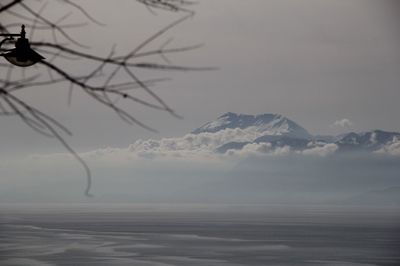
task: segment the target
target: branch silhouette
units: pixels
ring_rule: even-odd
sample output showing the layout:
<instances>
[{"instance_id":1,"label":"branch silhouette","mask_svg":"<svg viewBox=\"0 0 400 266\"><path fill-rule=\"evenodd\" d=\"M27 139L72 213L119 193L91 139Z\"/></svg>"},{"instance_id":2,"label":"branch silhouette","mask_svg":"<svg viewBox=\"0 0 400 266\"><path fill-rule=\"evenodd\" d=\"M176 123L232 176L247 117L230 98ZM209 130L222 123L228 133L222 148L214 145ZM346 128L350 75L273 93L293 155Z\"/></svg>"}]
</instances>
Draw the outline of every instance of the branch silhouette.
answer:
<instances>
[{"instance_id":1,"label":"branch silhouette","mask_svg":"<svg viewBox=\"0 0 400 266\"><path fill-rule=\"evenodd\" d=\"M176 65L172 64L167 56L173 54L185 52L201 47L201 44L170 47L171 39L160 45L158 49L146 49L150 45L157 41L170 30L194 15L193 11L189 9L195 2L182 0L133 0L140 4L145 5L151 13L161 10L179 13L179 18L152 34L131 50L124 54L117 54L113 46L107 56L88 53L89 47L75 39L70 33L71 29L82 27L92 24L96 26L106 26L84 8L73 0L61 0L56 3L68 7L64 15L55 20L46 15L47 1L17 0L10 1L0 4L0 14L22 23L5 23L0 20L0 33L13 33L24 23L29 31L31 39L38 30L43 35L51 36L50 40L36 41L31 41L31 46L47 58L40 62L39 66L19 71L12 65L0 63L0 115L17 117L34 131L47 137L55 138L82 166L85 172L87 181L84 192L86 196L91 196L92 175L89 166L73 148L69 145L64 136L71 136L72 132L50 115L43 112L19 97L17 93L32 87L40 87L53 86L57 84L65 84L68 91L68 103L71 102L73 89L79 89L89 96L94 101L108 108L125 122L132 125L136 125L151 131L157 131L138 119L120 104L121 100L166 112L175 117L180 117L168 104L151 89L156 83L168 80L165 78L141 79L136 70L142 69L153 71L165 70L170 71L195 71L212 69ZM93 68L86 74L76 74L69 70L65 70L61 65L67 61L71 64L78 60L80 65L82 61ZM68 22L71 13L79 14L82 22ZM144 91L150 99L144 99L134 95L138 89ZM129 77L128 81L121 82L118 77L122 75ZM154 61L157 56L166 63ZM38 9L38 3L43 3Z\"/></svg>"}]
</instances>

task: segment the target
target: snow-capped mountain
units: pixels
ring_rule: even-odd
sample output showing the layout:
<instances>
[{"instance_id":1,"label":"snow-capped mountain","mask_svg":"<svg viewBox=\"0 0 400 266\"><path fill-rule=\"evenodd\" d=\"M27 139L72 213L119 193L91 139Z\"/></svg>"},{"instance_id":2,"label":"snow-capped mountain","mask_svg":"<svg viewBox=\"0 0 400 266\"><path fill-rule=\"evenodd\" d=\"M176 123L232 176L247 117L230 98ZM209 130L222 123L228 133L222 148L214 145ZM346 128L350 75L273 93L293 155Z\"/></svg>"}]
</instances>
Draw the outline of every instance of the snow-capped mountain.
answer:
<instances>
[{"instance_id":1,"label":"snow-capped mountain","mask_svg":"<svg viewBox=\"0 0 400 266\"><path fill-rule=\"evenodd\" d=\"M207 123L199 128L195 129L192 133L194 134L205 133L205 132L212 133L227 129L233 129L237 128L248 131L253 131L259 133L260 135L277 136L284 136L305 139L311 139L312 135L305 129L291 120L279 114L267 114L255 115L239 114L228 112L219 117L217 120Z\"/></svg>"},{"instance_id":2,"label":"snow-capped mountain","mask_svg":"<svg viewBox=\"0 0 400 266\"><path fill-rule=\"evenodd\" d=\"M270 150L283 147L288 148L293 151L302 152L308 150L321 150L328 145L331 151L344 152L362 151L373 152L383 152L392 153L393 148L398 152L400 144L400 133L377 130L359 133L352 132L336 136L313 136L305 129L293 121L279 114L269 114L253 115L239 114L228 112L217 118L217 120L209 122L199 128L195 129L191 134L216 134L230 130L241 130L241 134L246 134L246 137L231 139L227 138L226 141L216 148L217 153L225 153L230 150L242 150L246 145L253 144L267 144Z\"/></svg>"},{"instance_id":3,"label":"snow-capped mountain","mask_svg":"<svg viewBox=\"0 0 400 266\"><path fill-rule=\"evenodd\" d=\"M400 140L400 133L394 132L388 132L380 130L374 130L368 132L356 133L352 132L344 135L337 141L334 143L339 146L340 150L345 151L354 151L358 150L371 151L377 151L383 148Z\"/></svg>"},{"instance_id":4,"label":"snow-capped mountain","mask_svg":"<svg viewBox=\"0 0 400 266\"><path fill-rule=\"evenodd\" d=\"M138 140L129 146L128 151L142 158L166 157L193 158L226 158L230 157L241 158L249 155L258 154L282 155L293 154L299 154L324 157L335 153L354 152L366 152L400 156L400 133L377 130L360 133L353 132L336 136L311 135L308 131L290 119L278 114L247 115L243 114L236 114L231 112L225 114L181 137L163 138L159 140L150 139L146 140Z\"/></svg>"}]
</instances>

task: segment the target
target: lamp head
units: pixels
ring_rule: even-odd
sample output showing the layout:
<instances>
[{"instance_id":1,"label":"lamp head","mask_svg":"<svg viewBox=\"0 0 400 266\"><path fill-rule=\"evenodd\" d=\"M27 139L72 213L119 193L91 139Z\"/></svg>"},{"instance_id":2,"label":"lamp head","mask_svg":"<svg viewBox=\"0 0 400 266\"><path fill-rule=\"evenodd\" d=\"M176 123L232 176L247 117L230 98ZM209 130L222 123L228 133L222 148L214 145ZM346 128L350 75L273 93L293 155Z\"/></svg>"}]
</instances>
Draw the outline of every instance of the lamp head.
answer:
<instances>
[{"instance_id":1,"label":"lamp head","mask_svg":"<svg viewBox=\"0 0 400 266\"><path fill-rule=\"evenodd\" d=\"M21 67L27 67L31 66L44 59L46 59L38 53L31 49L29 41L25 36L25 27L26 26L22 25L22 29L21 31L20 38L18 38L15 44L15 48L4 54L3 55L7 61L14 65Z\"/></svg>"}]
</instances>

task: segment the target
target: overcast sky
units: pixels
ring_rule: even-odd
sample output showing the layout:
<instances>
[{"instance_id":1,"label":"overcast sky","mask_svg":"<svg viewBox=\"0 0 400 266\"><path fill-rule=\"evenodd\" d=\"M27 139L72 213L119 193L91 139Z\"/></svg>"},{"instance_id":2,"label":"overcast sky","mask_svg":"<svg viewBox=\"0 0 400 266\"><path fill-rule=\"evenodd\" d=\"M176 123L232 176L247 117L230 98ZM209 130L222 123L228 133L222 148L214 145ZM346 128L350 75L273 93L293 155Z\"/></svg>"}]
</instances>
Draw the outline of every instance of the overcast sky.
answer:
<instances>
[{"instance_id":1,"label":"overcast sky","mask_svg":"<svg viewBox=\"0 0 400 266\"><path fill-rule=\"evenodd\" d=\"M183 73L154 73L154 77L172 77L173 81L160 84L154 88L184 119L180 120L163 113L153 111L140 106L132 108L138 118L161 131L158 135L139 128L126 125L110 112L76 92L71 108L66 105L67 90L54 88L54 92L28 92L25 97L32 103L48 111L72 129L75 135L70 141L77 148L83 150L107 146L125 146L139 138L157 138L182 135L228 111L251 114L278 113L287 116L306 128L313 134L337 134L344 130L332 124L345 118L351 123L345 128L357 131L377 129L400 131L400 100L399 6L398 1L354 0L341 1L333 0L217 0L201 0L194 8L197 15L166 35L164 40L172 36L176 44L205 43L201 49L181 55L174 55L170 58L173 63L195 66L211 66L220 67L218 71ZM105 27L90 26L75 34L82 42L90 44L93 52L106 53L114 42L121 51L133 46L177 16L161 12L155 17L137 2L127 1L118 1L118 5L109 1L82 1L83 5L97 18L109 25ZM32 132L18 121L2 117L0 144L7 153L14 150L29 152L56 149L58 144ZM36 33L34 39L46 38Z\"/></svg>"}]
</instances>

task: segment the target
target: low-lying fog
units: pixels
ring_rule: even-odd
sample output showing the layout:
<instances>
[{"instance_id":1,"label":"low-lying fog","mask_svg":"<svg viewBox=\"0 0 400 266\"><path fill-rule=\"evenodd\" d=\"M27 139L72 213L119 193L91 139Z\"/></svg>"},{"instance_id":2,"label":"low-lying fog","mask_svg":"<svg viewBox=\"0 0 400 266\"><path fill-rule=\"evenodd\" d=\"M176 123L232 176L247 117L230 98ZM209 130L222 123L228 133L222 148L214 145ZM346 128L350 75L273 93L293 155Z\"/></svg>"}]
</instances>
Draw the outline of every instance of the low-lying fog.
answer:
<instances>
[{"instance_id":1,"label":"low-lying fog","mask_svg":"<svg viewBox=\"0 0 400 266\"><path fill-rule=\"evenodd\" d=\"M2 203L23 202L91 202L114 203L201 203L267 204L271 203L352 204L392 206L400 206L400 161L398 157L381 155L343 154L332 155L323 157L294 154L278 155L250 155L240 158L208 157L198 158L178 158L168 157L146 158L135 158L111 152L112 156L84 155L92 171L93 177L93 186L91 192L96 196L87 199L83 194L86 184L84 172L74 160L65 155L39 156L17 161L3 161L0 171L0 199Z\"/></svg>"}]
</instances>

